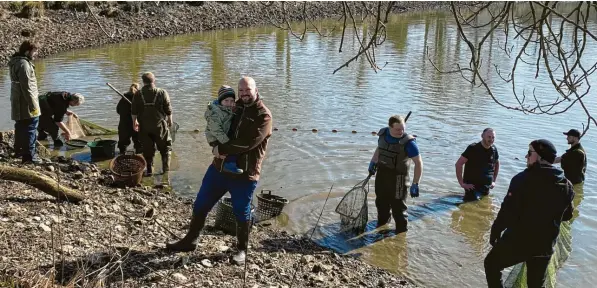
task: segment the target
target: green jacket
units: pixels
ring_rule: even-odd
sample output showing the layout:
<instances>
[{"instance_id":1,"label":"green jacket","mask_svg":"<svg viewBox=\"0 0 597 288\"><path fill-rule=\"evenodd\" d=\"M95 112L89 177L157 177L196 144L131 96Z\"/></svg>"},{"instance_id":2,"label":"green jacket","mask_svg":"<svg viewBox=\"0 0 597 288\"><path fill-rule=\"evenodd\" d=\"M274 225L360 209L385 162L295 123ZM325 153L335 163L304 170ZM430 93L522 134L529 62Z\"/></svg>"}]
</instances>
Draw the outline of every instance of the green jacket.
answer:
<instances>
[{"instance_id":1,"label":"green jacket","mask_svg":"<svg viewBox=\"0 0 597 288\"><path fill-rule=\"evenodd\" d=\"M12 120L24 120L40 116L41 114L39 104L37 82L35 72L35 67L31 62L29 58L18 54L14 54L8 64L9 68L11 81L11 116Z\"/></svg>"},{"instance_id":2,"label":"green jacket","mask_svg":"<svg viewBox=\"0 0 597 288\"><path fill-rule=\"evenodd\" d=\"M227 135L230 129L231 124L234 114L232 110L228 107L222 105L218 103L218 100L209 103L205 113L205 118L207 122L207 125L205 133L208 143L213 143L217 141L221 144L227 143L230 140Z\"/></svg>"}]
</instances>

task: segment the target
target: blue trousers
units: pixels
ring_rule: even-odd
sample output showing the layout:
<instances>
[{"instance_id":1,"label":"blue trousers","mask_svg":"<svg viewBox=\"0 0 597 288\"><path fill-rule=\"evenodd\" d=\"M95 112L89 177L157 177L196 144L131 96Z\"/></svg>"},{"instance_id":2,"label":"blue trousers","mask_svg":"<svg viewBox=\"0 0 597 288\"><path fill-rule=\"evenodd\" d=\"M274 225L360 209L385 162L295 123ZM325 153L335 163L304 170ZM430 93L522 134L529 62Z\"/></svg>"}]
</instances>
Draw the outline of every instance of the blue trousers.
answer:
<instances>
[{"instance_id":1,"label":"blue trousers","mask_svg":"<svg viewBox=\"0 0 597 288\"><path fill-rule=\"evenodd\" d=\"M39 122L39 117L35 117L29 119L19 120L15 121L15 140L14 147L16 155L23 157L29 160L34 157L36 150L36 146L37 134L36 134Z\"/></svg>"},{"instance_id":2,"label":"blue trousers","mask_svg":"<svg viewBox=\"0 0 597 288\"><path fill-rule=\"evenodd\" d=\"M250 220L250 214L251 210L250 205L253 194L257 186L257 181L252 181L245 179L239 179L232 175L219 172L212 164L209 167L202 181L201 187L194 202L193 213L196 216L201 216L205 217L223 196L226 192L230 192L232 201L233 211L237 220L241 222L245 222Z\"/></svg>"}]
</instances>

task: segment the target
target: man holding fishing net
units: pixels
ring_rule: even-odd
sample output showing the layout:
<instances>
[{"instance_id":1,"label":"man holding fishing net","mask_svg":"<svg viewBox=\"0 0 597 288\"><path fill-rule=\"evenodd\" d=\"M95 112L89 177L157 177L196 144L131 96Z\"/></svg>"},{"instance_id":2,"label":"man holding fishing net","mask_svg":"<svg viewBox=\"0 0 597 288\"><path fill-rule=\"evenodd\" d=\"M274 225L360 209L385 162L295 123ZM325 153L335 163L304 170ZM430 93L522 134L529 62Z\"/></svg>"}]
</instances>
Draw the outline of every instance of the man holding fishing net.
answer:
<instances>
[{"instance_id":1,"label":"man holding fishing net","mask_svg":"<svg viewBox=\"0 0 597 288\"><path fill-rule=\"evenodd\" d=\"M405 124L406 120L400 116L396 115L389 118L388 127L382 128L378 133L378 146L371 160L369 167L369 172L372 176L377 173L375 185L376 201L376 205L378 213L378 227L388 224L392 215L392 210L396 226L396 233L407 232L407 208L406 203L407 191L410 190L411 197L419 197L419 183L423 169L423 163L414 137L405 132L406 126ZM409 185L410 160L415 164L413 181Z\"/></svg>"}]
</instances>

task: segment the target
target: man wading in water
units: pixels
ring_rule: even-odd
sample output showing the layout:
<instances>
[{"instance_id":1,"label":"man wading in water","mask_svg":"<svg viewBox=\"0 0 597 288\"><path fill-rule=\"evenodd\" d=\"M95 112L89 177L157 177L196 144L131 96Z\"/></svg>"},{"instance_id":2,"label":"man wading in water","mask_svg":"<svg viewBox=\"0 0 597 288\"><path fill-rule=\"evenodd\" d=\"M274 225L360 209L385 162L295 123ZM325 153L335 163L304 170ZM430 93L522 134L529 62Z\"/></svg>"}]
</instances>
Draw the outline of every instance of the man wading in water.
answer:
<instances>
[{"instance_id":1,"label":"man wading in water","mask_svg":"<svg viewBox=\"0 0 597 288\"><path fill-rule=\"evenodd\" d=\"M162 163L163 173L167 173L169 170L172 147L172 141L169 129L173 124L172 109L169 96L166 90L155 87L155 76L150 72L142 74L142 80L144 85L137 95L133 97L132 114L135 131L139 131L139 137L142 144L143 155L147 163L147 170L146 175L150 177L153 173L153 161L156 146L162 157Z\"/></svg>"},{"instance_id":2,"label":"man wading in water","mask_svg":"<svg viewBox=\"0 0 597 288\"><path fill-rule=\"evenodd\" d=\"M233 257L233 261L238 264L244 263L248 246L250 222L250 202L260 176L261 164L264 159L269 138L272 132L272 118L271 113L259 96L255 81L249 77L244 77L239 82L238 88L239 98L236 104L236 109L231 128L234 133L228 142L215 146L213 150L214 157L213 162L207 170L194 203L193 212L189 229L184 238L176 242L167 244L167 249L178 251L191 251L195 249L200 232L204 226L207 215L220 198L227 192L231 193L233 209L237 222L238 253ZM241 175L230 174L222 171L225 160L219 156L237 155L237 166L244 170Z\"/></svg>"},{"instance_id":3,"label":"man wading in water","mask_svg":"<svg viewBox=\"0 0 597 288\"><path fill-rule=\"evenodd\" d=\"M464 201L471 201L478 200L481 196L489 195L489 190L494 188L499 171L500 164L498 151L494 144L495 138L495 131L491 128L485 128L482 133L482 141L475 143L469 145L455 164L456 170L456 176L460 185L465 191ZM463 176L463 164L464 166L464 179Z\"/></svg>"},{"instance_id":4,"label":"man wading in water","mask_svg":"<svg viewBox=\"0 0 597 288\"><path fill-rule=\"evenodd\" d=\"M409 176L410 158L415 163L414 178L410 187L410 191L411 197L419 197L419 182L421 178L423 168L423 164L418 147L413 136L405 133L405 121L403 117L395 115L389 118L388 127L381 129L378 133L378 146L371 160L369 167L369 172L372 176L377 173L375 184L376 201L375 201L378 213L378 227L388 224L392 215L390 209L392 210L396 226L396 233L407 232L407 208L406 204L407 192L409 189Z\"/></svg>"}]
</instances>

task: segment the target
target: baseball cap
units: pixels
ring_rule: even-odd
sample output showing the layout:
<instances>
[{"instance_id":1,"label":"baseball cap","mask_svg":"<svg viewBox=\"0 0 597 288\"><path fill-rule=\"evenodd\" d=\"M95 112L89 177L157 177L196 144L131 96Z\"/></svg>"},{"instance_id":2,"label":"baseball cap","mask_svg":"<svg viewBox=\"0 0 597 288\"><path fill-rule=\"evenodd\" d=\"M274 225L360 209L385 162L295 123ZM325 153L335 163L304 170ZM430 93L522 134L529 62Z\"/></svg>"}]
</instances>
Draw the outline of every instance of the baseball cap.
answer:
<instances>
[{"instance_id":1,"label":"baseball cap","mask_svg":"<svg viewBox=\"0 0 597 288\"><path fill-rule=\"evenodd\" d=\"M581 134L578 130L574 129L572 129L567 132L563 132L564 135L577 137L580 138Z\"/></svg>"}]
</instances>

